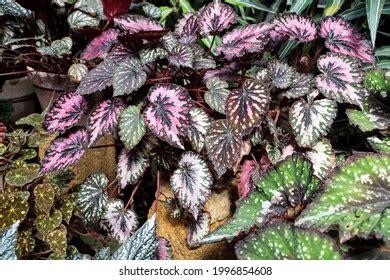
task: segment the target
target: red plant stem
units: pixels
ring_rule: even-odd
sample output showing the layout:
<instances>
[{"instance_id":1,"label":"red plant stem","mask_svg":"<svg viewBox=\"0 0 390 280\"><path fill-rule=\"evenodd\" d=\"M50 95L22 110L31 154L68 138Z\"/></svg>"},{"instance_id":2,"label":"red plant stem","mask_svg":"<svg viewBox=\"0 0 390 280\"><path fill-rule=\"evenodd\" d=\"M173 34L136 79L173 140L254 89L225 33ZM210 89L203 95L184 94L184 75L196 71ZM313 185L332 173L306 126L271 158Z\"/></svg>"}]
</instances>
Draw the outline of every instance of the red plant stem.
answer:
<instances>
[{"instance_id":1,"label":"red plant stem","mask_svg":"<svg viewBox=\"0 0 390 280\"><path fill-rule=\"evenodd\" d=\"M130 204L133 205L134 199L134 197L141 184L142 180L140 180L134 188L128 201L124 209L127 209Z\"/></svg>"},{"instance_id":2,"label":"red plant stem","mask_svg":"<svg viewBox=\"0 0 390 280\"><path fill-rule=\"evenodd\" d=\"M149 84L150 83L154 83L159 82L172 80L174 78L170 77L160 77L162 78L148 79Z\"/></svg>"},{"instance_id":3,"label":"red plant stem","mask_svg":"<svg viewBox=\"0 0 390 280\"><path fill-rule=\"evenodd\" d=\"M25 74L30 72L32 71L16 71L18 72L13 72L1 73L0 76L16 75L21 74Z\"/></svg>"},{"instance_id":4,"label":"red plant stem","mask_svg":"<svg viewBox=\"0 0 390 280\"><path fill-rule=\"evenodd\" d=\"M109 189L110 187L116 183L117 179L114 179L108 186L103 189L103 191L105 191Z\"/></svg>"},{"instance_id":5,"label":"red plant stem","mask_svg":"<svg viewBox=\"0 0 390 280\"><path fill-rule=\"evenodd\" d=\"M274 121L273 122L276 126L276 122L277 123L280 116L280 110L281 109L277 108L274 110L276 111L276 115Z\"/></svg>"},{"instance_id":6,"label":"red plant stem","mask_svg":"<svg viewBox=\"0 0 390 280\"><path fill-rule=\"evenodd\" d=\"M110 199L111 197L112 199L114 194L117 189L117 185L114 185L114 186L111 191L109 195Z\"/></svg>"}]
</instances>

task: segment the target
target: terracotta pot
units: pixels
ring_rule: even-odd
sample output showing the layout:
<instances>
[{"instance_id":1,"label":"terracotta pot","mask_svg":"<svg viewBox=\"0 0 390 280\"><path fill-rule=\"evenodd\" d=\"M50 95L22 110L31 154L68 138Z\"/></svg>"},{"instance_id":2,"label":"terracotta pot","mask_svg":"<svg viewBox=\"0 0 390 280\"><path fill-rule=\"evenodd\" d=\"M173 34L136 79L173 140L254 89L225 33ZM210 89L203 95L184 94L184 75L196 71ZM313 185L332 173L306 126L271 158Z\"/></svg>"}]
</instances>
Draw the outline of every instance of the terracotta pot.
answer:
<instances>
[{"instance_id":1,"label":"terracotta pot","mask_svg":"<svg viewBox=\"0 0 390 280\"><path fill-rule=\"evenodd\" d=\"M28 73L27 75L34 87L40 104L43 110L47 108L51 100L55 100L58 95L70 89L76 88L77 84L70 79L67 75L63 74L56 74L38 71L35 71L32 67L27 67Z\"/></svg>"},{"instance_id":2,"label":"terracotta pot","mask_svg":"<svg viewBox=\"0 0 390 280\"><path fill-rule=\"evenodd\" d=\"M10 101L14 110L11 116L11 121L15 121L21 118L36 112L40 112L40 108L35 95L34 88L27 77L8 80L4 83L0 92L0 102Z\"/></svg>"}]
</instances>

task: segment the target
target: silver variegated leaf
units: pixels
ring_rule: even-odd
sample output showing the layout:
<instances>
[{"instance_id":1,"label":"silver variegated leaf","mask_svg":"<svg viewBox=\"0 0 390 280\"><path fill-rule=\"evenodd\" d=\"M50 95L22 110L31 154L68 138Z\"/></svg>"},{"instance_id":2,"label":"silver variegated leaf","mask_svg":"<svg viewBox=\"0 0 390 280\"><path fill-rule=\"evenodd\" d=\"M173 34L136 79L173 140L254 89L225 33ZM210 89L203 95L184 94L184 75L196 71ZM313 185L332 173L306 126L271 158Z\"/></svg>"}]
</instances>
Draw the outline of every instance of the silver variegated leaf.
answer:
<instances>
[{"instance_id":1,"label":"silver variegated leaf","mask_svg":"<svg viewBox=\"0 0 390 280\"><path fill-rule=\"evenodd\" d=\"M273 86L274 84L277 88L286 89L292 84L294 75L295 74L295 70L287 64L287 63L276 60L272 60L267 65L269 77L271 79Z\"/></svg>"},{"instance_id":2,"label":"silver variegated leaf","mask_svg":"<svg viewBox=\"0 0 390 280\"><path fill-rule=\"evenodd\" d=\"M222 114L225 114L225 108L226 100L230 92L228 89L228 83L222 80L216 79L211 79L206 82L206 85L208 89L208 90L204 95L205 102L213 109Z\"/></svg>"},{"instance_id":3,"label":"silver variegated leaf","mask_svg":"<svg viewBox=\"0 0 390 280\"><path fill-rule=\"evenodd\" d=\"M230 93L226 101L226 106L225 108L227 119L233 129L242 134L246 134L250 133L254 126L260 126L261 118L267 113L271 99L269 89L255 79L247 79L240 90L235 90Z\"/></svg>"},{"instance_id":4,"label":"silver variegated leaf","mask_svg":"<svg viewBox=\"0 0 390 280\"><path fill-rule=\"evenodd\" d=\"M210 231L210 227L211 217L209 213L208 212L204 212L199 215L199 216L197 220L191 222L191 223L187 231L188 232L187 237L187 243L190 248L195 248L201 245L199 243Z\"/></svg>"},{"instance_id":5,"label":"silver variegated leaf","mask_svg":"<svg viewBox=\"0 0 390 280\"><path fill-rule=\"evenodd\" d=\"M33 12L25 8L14 0L0 0L0 16L7 15L18 17L30 18L33 16Z\"/></svg>"},{"instance_id":6,"label":"silver variegated leaf","mask_svg":"<svg viewBox=\"0 0 390 280\"><path fill-rule=\"evenodd\" d=\"M130 152L123 148L120 154L118 159L117 170L117 175L120 187L123 189L129 185L134 184L140 179L148 167L150 163L148 157L140 149L136 148L130 151Z\"/></svg>"},{"instance_id":7,"label":"silver variegated leaf","mask_svg":"<svg viewBox=\"0 0 390 280\"><path fill-rule=\"evenodd\" d=\"M101 173L94 173L87 178L83 183L80 188L77 199L77 203L79 207L82 214L83 220L86 224L91 224L96 222L100 220L105 212L107 206L108 200L108 196L104 189L108 185L109 181L105 174Z\"/></svg>"},{"instance_id":8,"label":"silver variegated leaf","mask_svg":"<svg viewBox=\"0 0 390 280\"><path fill-rule=\"evenodd\" d=\"M154 5L149 3L145 3L147 4L142 7L144 13L149 17L155 19L157 19L161 17L161 13L162 14L160 9Z\"/></svg>"},{"instance_id":9,"label":"silver variegated leaf","mask_svg":"<svg viewBox=\"0 0 390 280\"><path fill-rule=\"evenodd\" d=\"M98 27L100 21L96 18L89 15L79 10L75 10L75 11L71 13L68 17L68 23L70 28L73 29L80 29L86 27L94 27L94 28Z\"/></svg>"},{"instance_id":10,"label":"silver variegated leaf","mask_svg":"<svg viewBox=\"0 0 390 280\"><path fill-rule=\"evenodd\" d=\"M120 116L119 127L119 135L121 140L124 144L127 150L131 151L135 146L139 143L146 132L146 126L143 117L140 112L140 108L136 106L130 106L122 112Z\"/></svg>"},{"instance_id":11,"label":"silver variegated leaf","mask_svg":"<svg viewBox=\"0 0 390 280\"><path fill-rule=\"evenodd\" d=\"M299 146L304 147L308 147L315 143L320 137L328 132L337 114L337 105L335 101L324 99L316 100L312 102L307 102L303 100L296 101L291 107L289 117L290 123Z\"/></svg>"},{"instance_id":12,"label":"silver variegated leaf","mask_svg":"<svg viewBox=\"0 0 390 280\"><path fill-rule=\"evenodd\" d=\"M331 169L335 166L336 162L336 156L332 148L331 142L327 139L323 139L312 146L311 150L305 153L306 157L312 162L314 171L314 175L321 179L325 179Z\"/></svg>"},{"instance_id":13,"label":"silver variegated leaf","mask_svg":"<svg viewBox=\"0 0 390 280\"><path fill-rule=\"evenodd\" d=\"M114 96L119 96L132 93L141 87L146 81L147 75L142 69L142 64L138 59L134 58L128 58L123 61L115 68L113 76L113 80Z\"/></svg>"},{"instance_id":14,"label":"silver variegated leaf","mask_svg":"<svg viewBox=\"0 0 390 280\"><path fill-rule=\"evenodd\" d=\"M203 110L194 106L190 111L190 114L188 130L188 137L190 141L192 148L196 151L200 153L204 147L205 137L207 132L211 125L211 119L209 115Z\"/></svg>"},{"instance_id":15,"label":"silver variegated leaf","mask_svg":"<svg viewBox=\"0 0 390 280\"><path fill-rule=\"evenodd\" d=\"M194 60L195 56L193 50L189 46L183 45L178 45L173 47L170 51L168 55L168 60L170 64L175 66L178 67L186 67L193 68L194 66Z\"/></svg>"},{"instance_id":16,"label":"silver variegated leaf","mask_svg":"<svg viewBox=\"0 0 390 280\"><path fill-rule=\"evenodd\" d=\"M175 170L170 180L171 187L181 207L185 209L190 213L191 213L196 221L211 193L211 188L213 183L212 176L208 168L207 162L194 152L185 152L182 156L178 164L178 169Z\"/></svg>"},{"instance_id":17,"label":"silver variegated leaf","mask_svg":"<svg viewBox=\"0 0 390 280\"><path fill-rule=\"evenodd\" d=\"M12 225L8 228L0 232L0 260L16 260L17 258L16 252L17 242L19 223L19 221Z\"/></svg>"},{"instance_id":18,"label":"silver variegated leaf","mask_svg":"<svg viewBox=\"0 0 390 280\"><path fill-rule=\"evenodd\" d=\"M158 240L156 234L156 230L157 224L156 219L156 215L153 215L143 226L139 228L133 236L129 239L112 255L111 260L150 260L155 258L157 253L158 244Z\"/></svg>"},{"instance_id":19,"label":"silver variegated leaf","mask_svg":"<svg viewBox=\"0 0 390 280\"><path fill-rule=\"evenodd\" d=\"M151 63L157 61L158 59L162 59L166 57L168 55L167 51L161 48L151 48L147 49L144 49L139 52L139 55L141 62L143 65Z\"/></svg>"},{"instance_id":20,"label":"silver variegated leaf","mask_svg":"<svg viewBox=\"0 0 390 280\"><path fill-rule=\"evenodd\" d=\"M374 136L375 137L368 137L367 140L368 142L375 151L379 152L390 153L390 137L386 137L382 139L379 138Z\"/></svg>"},{"instance_id":21,"label":"silver variegated leaf","mask_svg":"<svg viewBox=\"0 0 390 280\"><path fill-rule=\"evenodd\" d=\"M295 73L292 78L292 81L290 85L283 94L285 96L288 98L296 98L307 95L308 94L313 91L314 85L314 77L310 74L303 74L295 72Z\"/></svg>"}]
</instances>

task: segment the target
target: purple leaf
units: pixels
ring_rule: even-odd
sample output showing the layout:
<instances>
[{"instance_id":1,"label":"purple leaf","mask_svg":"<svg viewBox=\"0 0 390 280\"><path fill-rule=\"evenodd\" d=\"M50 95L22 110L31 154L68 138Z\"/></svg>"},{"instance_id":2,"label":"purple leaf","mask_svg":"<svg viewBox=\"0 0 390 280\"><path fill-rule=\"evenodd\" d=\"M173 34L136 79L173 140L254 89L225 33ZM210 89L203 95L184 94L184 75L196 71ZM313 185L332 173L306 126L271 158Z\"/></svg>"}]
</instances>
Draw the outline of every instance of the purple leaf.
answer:
<instances>
[{"instance_id":1,"label":"purple leaf","mask_svg":"<svg viewBox=\"0 0 390 280\"><path fill-rule=\"evenodd\" d=\"M51 144L45 151L45 156L41 163L41 173L46 173L52 171L59 171L65 169L70 166L77 162L85 153L85 148L88 143L88 134L85 128L77 128L69 133L67 136L56 138Z\"/></svg>"},{"instance_id":2,"label":"purple leaf","mask_svg":"<svg viewBox=\"0 0 390 280\"><path fill-rule=\"evenodd\" d=\"M196 221L192 222L189 228L188 227L187 244L188 244L190 248L195 248L199 246L200 246L200 242L210 231L210 227L211 217L209 213L207 212L203 212L198 218Z\"/></svg>"},{"instance_id":3,"label":"purple leaf","mask_svg":"<svg viewBox=\"0 0 390 280\"><path fill-rule=\"evenodd\" d=\"M329 50L346 55L361 59L362 61L370 63L374 63L373 49L371 44L351 23L344 19L340 17L327 17L322 21L319 33L320 36L326 40L325 45Z\"/></svg>"},{"instance_id":4,"label":"purple leaf","mask_svg":"<svg viewBox=\"0 0 390 280\"><path fill-rule=\"evenodd\" d=\"M212 179L212 175L209 170L206 161L202 159L199 155L193 152L185 152L178 164L178 169L176 169L170 179L171 188L179 202L180 206L192 214L196 221L211 193L211 188L213 183Z\"/></svg>"},{"instance_id":5,"label":"purple leaf","mask_svg":"<svg viewBox=\"0 0 390 280\"><path fill-rule=\"evenodd\" d=\"M188 46L184 45L178 45L174 47L173 47L168 56L168 60L170 64L175 66L178 67L182 66L185 67L193 68L194 64L194 53L192 49Z\"/></svg>"},{"instance_id":6,"label":"purple leaf","mask_svg":"<svg viewBox=\"0 0 390 280\"><path fill-rule=\"evenodd\" d=\"M112 85L113 74L115 66L115 62L111 60L106 60L101 63L95 68L88 73L86 75L82 80L80 84L77 89L76 93L84 95L91 94L95 92L100 91Z\"/></svg>"},{"instance_id":7,"label":"purple leaf","mask_svg":"<svg viewBox=\"0 0 390 280\"><path fill-rule=\"evenodd\" d=\"M213 122L208 132L205 140L205 144L207 152L209 158L212 162L217 173L219 177L223 175L227 170L229 168L231 168L237 164L237 162L240 158L243 142L239 133L235 132L230 128L229 123L226 119L221 119Z\"/></svg>"},{"instance_id":8,"label":"purple leaf","mask_svg":"<svg viewBox=\"0 0 390 280\"><path fill-rule=\"evenodd\" d=\"M157 256L156 256L158 260L172 260L173 258L173 254L170 242L166 239L162 237L157 237L158 241Z\"/></svg>"},{"instance_id":9,"label":"purple leaf","mask_svg":"<svg viewBox=\"0 0 390 280\"><path fill-rule=\"evenodd\" d=\"M203 110L194 106L190 111L190 117L188 131L188 137L190 141L192 148L196 151L200 153L204 146L205 137L209 128L211 125L211 119L207 113Z\"/></svg>"},{"instance_id":10,"label":"purple leaf","mask_svg":"<svg viewBox=\"0 0 390 280\"><path fill-rule=\"evenodd\" d=\"M176 24L174 33L179 39L180 43L185 44L191 44L195 42L197 38L197 36L199 32L199 23L197 15L196 15L192 13L185 13L181 19Z\"/></svg>"},{"instance_id":11,"label":"purple leaf","mask_svg":"<svg viewBox=\"0 0 390 280\"><path fill-rule=\"evenodd\" d=\"M85 97L80 95L73 91L67 91L58 97L45 115L43 126L47 131L54 132L63 132L78 123L78 122L87 108L87 101Z\"/></svg>"},{"instance_id":12,"label":"purple leaf","mask_svg":"<svg viewBox=\"0 0 390 280\"><path fill-rule=\"evenodd\" d=\"M142 176L148 167L149 165L149 161L147 157L141 150L136 148L129 152L123 148L120 154L118 159L117 172L117 176L119 180L119 184L122 189L126 188L128 185L135 184Z\"/></svg>"},{"instance_id":13,"label":"purple leaf","mask_svg":"<svg viewBox=\"0 0 390 280\"><path fill-rule=\"evenodd\" d=\"M144 118L147 125L154 134L162 140L167 142L172 146L184 149L183 143L180 136L186 136L187 132L187 128L189 121L189 112L192 106L192 101L186 90L180 86L172 84L159 84L150 89L148 96L150 103L146 108L144 112Z\"/></svg>"},{"instance_id":14,"label":"purple leaf","mask_svg":"<svg viewBox=\"0 0 390 280\"><path fill-rule=\"evenodd\" d=\"M271 99L269 89L255 79L247 79L240 90L235 90L230 93L226 101L226 115L231 127L238 132L243 134L247 134L256 126L260 125L261 118L267 113Z\"/></svg>"},{"instance_id":15,"label":"purple leaf","mask_svg":"<svg viewBox=\"0 0 390 280\"><path fill-rule=\"evenodd\" d=\"M134 53L130 46L124 45L126 44L118 43L120 44L116 44L107 55L105 59L108 60L112 60L118 62L119 62L134 55Z\"/></svg>"},{"instance_id":16,"label":"purple leaf","mask_svg":"<svg viewBox=\"0 0 390 280\"><path fill-rule=\"evenodd\" d=\"M99 36L92 40L92 41L86 48L81 55L81 59L91 60L99 57L99 58L106 54L117 41L118 37L118 33L115 29L111 29L104 32Z\"/></svg>"},{"instance_id":17,"label":"purple leaf","mask_svg":"<svg viewBox=\"0 0 390 280\"><path fill-rule=\"evenodd\" d=\"M273 25L269 23L262 23L258 24L252 24L242 27L236 28L232 31L227 33L221 38L221 42L219 47L217 49L217 53L224 54L226 58L231 59L242 56L246 53L253 53L262 51L269 40L269 33L272 29Z\"/></svg>"},{"instance_id":18,"label":"purple leaf","mask_svg":"<svg viewBox=\"0 0 390 280\"><path fill-rule=\"evenodd\" d=\"M308 42L316 39L317 35L317 29L316 25L312 19L307 16L299 15L292 13L288 13L277 16L272 22L275 23L274 30L270 33L272 37L275 41L282 39L296 40L300 42Z\"/></svg>"},{"instance_id":19,"label":"purple leaf","mask_svg":"<svg viewBox=\"0 0 390 280\"><path fill-rule=\"evenodd\" d=\"M256 161L252 160L245 160L242 166L239 178L239 182L237 187L238 191L239 198L242 198L247 196L249 192L253 190L254 186L254 183L252 179L252 175L254 171L258 168L258 164Z\"/></svg>"},{"instance_id":20,"label":"purple leaf","mask_svg":"<svg viewBox=\"0 0 390 280\"><path fill-rule=\"evenodd\" d=\"M114 24L130 34L133 34L138 33L144 31L162 31L164 30L162 26L157 22L148 18L138 15L127 15L115 18L114 19Z\"/></svg>"},{"instance_id":21,"label":"purple leaf","mask_svg":"<svg viewBox=\"0 0 390 280\"><path fill-rule=\"evenodd\" d=\"M147 75L142 69L142 64L138 59L134 58L127 58L118 65L115 68L113 76L113 80L114 96L119 96L131 93L140 88L146 81Z\"/></svg>"},{"instance_id":22,"label":"purple leaf","mask_svg":"<svg viewBox=\"0 0 390 280\"><path fill-rule=\"evenodd\" d=\"M226 64L222 67L216 69L210 70L209 70L205 73L204 78L205 81L209 81L214 79L218 79L224 81L231 81L235 80L237 76L238 76L236 72L237 68L237 64L236 62L232 62L228 64Z\"/></svg>"},{"instance_id":23,"label":"purple leaf","mask_svg":"<svg viewBox=\"0 0 390 280\"><path fill-rule=\"evenodd\" d=\"M317 64L318 69L323 73L315 77L316 86L325 97L341 102L345 102L361 106L363 101L364 93L364 89L362 83L364 79L364 73L361 68L359 60L337 53L328 52L327 54L323 55L318 59Z\"/></svg>"},{"instance_id":24,"label":"purple leaf","mask_svg":"<svg viewBox=\"0 0 390 280\"><path fill-rule=\"evenodd\" d=\"M199 21L200 29L204 35L218 33L224 31L229 28L231 24L235 24L237 21L237 15L234 10L228 5L224 4L219 0L215 0L200 10L199 14Z\"/></svg>"},{"instance_id":25,"label":"purple leaf","mask_svg":"<svg viewBox=\"0 0 390 280\"><path fill-rule=\"evenodd\" d=\"M110 133L115 134L117 130L117 127L119 116L124 109L125 105L124 101L120 98L114 98L105 100L97 104L90 114L88 120L88 130L90 138L89 145L93 144L98 138L106 133Z\"/></svg>"},{"instance_id":26,"label":"purple leaf","mask_svg":"<svg viewBox=\"0 0 390 280\"><path fill-rule=\"evenodd\" d=\"M109 21L112 21L113 18L127 13L132 2L132 0L102 0L103 7L104 13Z\"/></svg>"}]
</instances>

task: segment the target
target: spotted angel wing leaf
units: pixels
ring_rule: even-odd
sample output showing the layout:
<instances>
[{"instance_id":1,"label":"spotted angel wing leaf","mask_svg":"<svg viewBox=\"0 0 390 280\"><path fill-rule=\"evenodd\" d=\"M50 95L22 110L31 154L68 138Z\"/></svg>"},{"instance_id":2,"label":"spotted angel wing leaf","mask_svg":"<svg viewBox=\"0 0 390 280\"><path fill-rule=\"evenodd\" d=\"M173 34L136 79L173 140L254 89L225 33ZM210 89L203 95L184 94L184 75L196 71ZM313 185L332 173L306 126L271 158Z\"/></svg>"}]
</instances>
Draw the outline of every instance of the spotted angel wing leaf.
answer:
<instances>
[{"instance_id":1,"label":"spotted angel wing leaf","mask_svg":"<svg viewBox=\"0 0 390 280\"><path fill-rule=\"evenodd\" d=\"M361 65L359 61L341 54L333 53L327 53L319 58L316 65L322 74L316 76L315 80L316 86L325 97L341 102L345 102L357 105L362 106L365 91L363 87L364 74L361 68Z\"/></svg>"},{"instance_id":2,"label":"spotted angel wing leaf","mask_svg":"<svg viewBox=\"0 0 390 280\"><path fill-rule=\"evenodd\" d=\"M390 137L386 137L382 139L379 138L375 136L371 137L368 137L367 140L370 145L375 151L379 152L390 153Z\"/></svg>"},{"instance_id":3,"label":"spotted angel wing leaf","mask_svg":"<svg viewBox=\"0 0 390 280\"><path fill-rule=\"evenodd\" d=\"M181 137L186 136L189 119L189 112L192 106L192 101L187 91L183 87L172 84L160 84L151 88L148 95L149 104L144 111L144 118L146 123L149 128L157 137L175 147L185 149Z\"/></svg>"},{"instance_id":4,"label":"spotted angel wing leaf","mask_svg":"<svg viewBox=\"0 0 390 280\"><path fill-rule=\"evenodd\" d=\"M169 53L167 57L170 64L177 67L186 67L193 68L194 66L194 62L195 56L193 51L189 46L183 45L177 45L172 48Z\"/></svg>"},{"instance_id":5,"label":"spotted angel wing leaf","mask_svg":"<svg viewBox=\"0 0 390 280\"><path fill-rule=\"evenodd\" d=\"M81 212L83 220L85 224L92 224L98 221L103 218L108 204L108 196L105 190L109 182L107 176L103 173L93 173L83 182L78 193L77 199L77 203Z\"/></svg>"},{"instance_id":6,"label":"spotted angel wing leaf","mask_svg":"<svg viewBox=\"0 0 390 280\"><path fill-rule=\"evenodd\" d=\"M331 174L325 183L323 193L306 208L295 223L296 225L301 226L319 229L321 231L326 231L337 226L339 231L340 241L344 242L356 236L362 238L369 238L371 237L382 238L386 241L390 241L390 211L389 207L390 195L390 156L387 154L367 154L360 156L353 156L348 159Z\"/></svg>"},{"instance_id":7,"label":"spotted angel wing leaf","mask_svg":"<svg viewBox=\"0 0 390 280\"><path fill-rule=\"evenodd\" d=\"M118 199L116 199L108 202L106 211L104 215L103 222L108 225L109 230L114 239L115 239L121 243L123 243L131 237L138 228L138 219L136 213L131 209L125 209L123 201Z\"/></svg>"},{"instance_id":8,"label":"spotted angel wing leaf","mask_svg":"<svg viewBox=\"0 0 390 280\"><path fill-rule=\"evenodd\" d=\"M303 100L296 101L292 106L290 110L289 119L291 125L298 145L302 147L309 147L313 144L318 141L320 137L328 132L337 114L337 105L335 101L326 99L322 99L320 100L316 100L312 102L307 102Z\"/></svg>"},{"instance_id":9,"label":"spotted angel wing leaf","mask_svg":"<svg viewBox=\"0 0 390 280\"><path fill-rule=\"evenodd\" d=\"M83 95L87 95L99 91L103 90L108 87L112 85L113 74L115 66L115 62L111 60L106 60L101 63L95 68L86 74L86 75L81 81L76 91L76 93Z\"/></svg>"},{"instance_id":10,"label":"spotted angel wing leaf","mask_svg":"<svg viewBox=\"0 0 390 280\"><path fill-rule=\"evenodd\" d=\"M87 125L90 138L89 141L89 145L91 145L100 137L106 133L110 133L115 134L117 130L118 123L119 117L122 112L125 108L125 104L122 98L112 98L103 101L97 104L91 112L88 118L88 125Z\"/></svg>"},{"instance_id":11,"label":"spotted angel wing leaf","mask_svg":"<svg viewBox=\"0 0 390 280\"><path fill-rule=\"evenodd\" d=\"M207 162L194 152L185 152L182 156L178 164L178 169L175 170L170 180L171 188L179 202L180 206L188 211L197 220L211 192L211 188L213 183L212 175L208 168Z\"/></svg>"},{"instance_id":12,"label":"spotted angel wing leaf","mask_svg":"<svg viewBox=\"0 0 390 280\"><path fill-rule=\"evenodd\" d=\"M223 175L228 169L234 167L237 163L240 158L241 153L243 145L242 138L240 134L232 130L229 123L226 119L219 120L213 121L210 127L206 136L205 143L207 154L213 165L219 177Z\"/></svg>"},{"instance_id":13,"label":"spotted angel wing leaf","mask_svg":"<svg viewBox=\"0 0 390 280\"><path fill-rule=\"evenodd\" d=\"M372 63L375 61L374 56L374 52L371 44L350 22L346 20L341 17L327 17L322 20L319 32L319 36L325 39L325 46L330 50L337 53L356 58L368 63Z\"/></svg>"},{"instance_id":14,"label":"spotted angel wing leaf","mask_svg":"<svg viewBox=\"0 0 390 280\"><path fill-rule=\"evenodd\" d=\"M138 59L134 58L128 58L123 61L117 66L115 68L113 76L113 80L114 96L120 96L124 95L129 94L139 89L146 81L147 75L142 69L142 64Z\"/></svg>"},{"instance_id":15,"label":"spotted angel wing leaf","mask_svg":"<svg viewBox=\"0 0 390 280\"><path fill-rule=\"evenodd\" d=\"M52 132L63 132L77 124L86 110L87 108L87 101L86 97L78 94L74 91L67 91L59 96L54 102L45 115L43 126L47 131Z\"/></svg>"},{"instance_id":16,"label":"spotted angel wing leaf","mask_svg":"<svg viewBox=\"0 0 390 280\"><path fill-rule=\"evenodd\" d=\"M247 79L240 90L235 90L230 93L226 101L226 105L225 110L227 119L234 130L244 135L250 133L254 126L260 126L261 118L267 113L271 99L269 89L255 79Z\"/></svg>"},{"instance_id":17,"label":"spotted angel wing leaf","mask_svg":"<svg viewBox=\"0 0 390 280\"><path fill-rule=\"evenodd\" d=\"M187 237L187 243L190 248L195 248L201 245L198 243L210 232L210 228L211 218L210 214L208 212L204 212L202 213L201 213L196 221L192 221L187 231L188 232Z\"/></svg>"},{"instance_id":18,"label":"spotted angel wing leaf","mask_svg":"<svg viewBox=\"0 0 390 280\"><path fill-rule=\"evenodd\" d=\"M208 90L204 95L204 99L207 104L213 109L222 114L225 114L225 108L227 97L229 96L230 92L228 89L228 83L222 80L218 79L211 79L206 82L206 87L207 85Z\"/></svg>"},{"instance_id":19,"label":"spotted angel wing leaf","mask_svg":"<svg viewBox=\"0 0 390 280\"><path fill-rule=\"evenodd\" d=\"M0 260L17 260L17 256L16 252L18 233L19 223L19 220L12 225L8 228L0 232Z\"/></svg>"},{"instance_id":20,"label":"spotted angel wing leaf","mask_svg":"<svg viewBox=\"0 0 390 280\"><path fill-rule=\"evenodd\" d=\"M312 162L314 171L314 175L321 179L325 179L329 173L336 163L336 157L335 153L332 148L331 142L327 139L323 139L313 145L311 149L305 153L306 157Z\"/></svg>"},{"instance_id":21,"label":"spotted angel wing leaf","mask_svg":"<svg viewBox=\"0 0 390 280\"><path fill-rule=\"evenodd\" d=\"M235 251L238 259L243 260L339 260L343 258L339 248L334 240L327 235L313 230L302 229L283 222L278 222L254 232L237 243L235 247Z\"/></svg>"},{"instance_id":22,"label":"spotted angel wing leaf","mask_svg":"<svg viewBox=\"0 0 390 280\"><path fill-rule=\"evenodd\" d=\"M203 150L205 139L207 132L211 125L211 117L202 109L193 106L189 113L190 114L188 130L188 138L190 141L192 148L199 153Z\"/></svg>"},{"instance_id":23,"label":"spotted angel wing leaf","mask_svg":"<svg viewBox=\"0 0 390 280\"><path fill-rule=\"evenodd\" d=\"M103 33L91 41L81 55L81 59L91 60L96 58L100 58L104 56L112 47L118 40L118 32L114 29L109 29L109 30L102 32Z\"/></svg>"},{"instance_id":24,"label":"spotted angel wing leaf","mask_svg":"<svg viewBox=\"0 0 390 280\"><path fill-rule=\"evenodd\" d=\"M314 85L314 79L313 75L309 74L302 74L297 72L292 76L292 81L290 85L283 94L285 96L288 98L296 98L304 96L308 94L313 91Z\"/></svg>"},{"instance_id":25,"label":"spotted angel wing leaf","mask_svg":"<svg viewBox=\"0 0 390 280\"><path fill-rule=\"evenodd\" d=\"M273 168L255 182L256 188L252 191L244 198L240 199L236 204L236 210L233 216L228 222L206 236L201 242L204 243L210 243L220 241L225 239L229 241L241 233L247 233L256 225L260 227L269 222L270 218L293 218L297 216L304 205L310 202L320 187L320 180L313 176L313 168L309 161L298 155L294 155L280 162Z\"/></svg>"},{"instance_id":26,"label":"spotted angel wing leaf","mask_svg":"<svg viewBox=\"0 0 390 280\"><path fill-rule=\"evenodd\" d=\"M143 31L162 31L163 27L157 22L153 20L139 15L129 14L130 15L126 15L114 18L114 22L116 26L117 26L128 33L131 34L137 33Z\"/></svg>"},{"instance_id":27,"label":"spotted angel wing leaf","mask_svg":"<svg viewBox=\"0 0 390 280\"><path fill-rule=\"evenodd\" d=\"M182 18L178 20L177 24L176 24L174 33L179 39L180 43L185 44L191 44L195 42L197 38L197 36L200 30L199 27L199 20L198 15L190 12L184 14Z\"/></svg>"},{"instance_id":28,"label":"spotted angel wing leaf","mask_svg":"<svg viewBox=\"0 0 390 280\"><path fill-rule=\"evenodd\" d=\"M87 130L84 128L75 128L66 135L55 139L51 144L45 151L45 155L41 163L41 168L40 172L44 173L63 170L67 168L77 162L84 154L89 141L88 136Z\"/></svg>"},{"instance_id":29,"label":"spotted angel wing leaf","mask_svg":"<svg viewBox=\"0 0 390 280\"><path fill-rule=\"evenodd\" d=\"M157 253L158 247L158 239L156 235L157 222L156 221L156 215L153 215L150 219L145 222L135 233L132 237L127 240L111 257L112 260L148 260L155 259Z\"/></svg>"},{"instance_id":30,"label":"spotted angel wing leaf","mask_svg":"<svg viewBox=\"0 0 390 280\"><path fill-rule=\"evenodd\" d=\"M314 21L310 17L302 15L298 15L294 13L287 13L278 16L272 21L275 25L271 35L273 39L278 38L283 39L296 40L300 42L309 42L317 38L317 27Z\"/></svg>"},{"instance_id":31,"label":"spotted angel wing leaf","mask_svg":"<svg viewBox=\"0 0 390 280\"><path fill-rule=\"evenodd\" d=\"M383 122L382 118L368 112L354 109L347 109L346 113L348 117L350 123L355 125L358 126L361 131L366 132L371 131L375 129L383 130L387 129L388 125L389 125L387 121Z\"/></svg>"},{"instance_id":32,"label":"spotted angel wing leaf","mask_svg":"<svg viewBox=\"0 0 390 280\"><path fill-rule=\"evenodd\" d=\"M276 60L273 60L269 62L267 66L270 80L277 88L286 89L292 84L295 73L294 69L287 64L287 63Z\"/></svg>"},{"instance_id":33,"label":"spotted angel wing leaf","mask_svg":"<svg viewBox=\"0 0 390 280\"><path fill-rule=\"evenodd\" d=\"M217 50L218 54L223 54L226 58L231 59L242 56L246 53L252 53L259 52L263 51L265 46L269 40L269 32L273 29L273 25L269 23L262 23L258 24L252 24L241 27L236 28L232 31L227 33L221 38L221 42Z\"/></svg>"},{"instance_id":34,"label":"spotted angel wing leaf","mask_svg":"<svg viewBox=\"0 0 390 280\"><path fill-rule=\"evenodd\" d=\"M211 34L215 34L226 30L233 24L237 23L237 15L233 8L228 5L224 4L219 0L215 0L203 8L202 8L198 15L199 21L200 30L204 35Z\"/></svg>"},{"instance_id":35,"label":"spotted angel wing leaf","mask_svg":"<svg viewBox=\"0 0 390 280\"><path fill-rule=\"evenodd\" d=\"M142 139L146 132L146 127L145 122L140 112L140 108L136 106L130 106L122 112L120 116L119 127L119 135L121 140L124 144L127 150L131 151Z\"/></svg>"},{"instance_id":36,"label":"spotted angel wing leaf","mask_svg":"<svg viewBox=\"0 0 390 280\"><path fill-rule=\"evenodd\" d=\"M156 61L159 59L163 59L163 58L167 57L168 54L167 51L162 48L150 48L148 49L144 49L139 52L139 56L142 64L144 65L155 62Z\"/></svg>"},{"instance_id":37,"label":"spotted angel wing leaf","mask_svg":"<svg viewBox=\"0 0 390 280\"><path fill-rule=\"evenodd\" d=\"M136 148L131 151L130 152L123 148L120 153L118 160L117 169L117 174L119 185L123 189L130 185L137 183L141 178L144 173L149 166L150 163L148 157L140 150Z\"/></svg>"}]
</instances>

